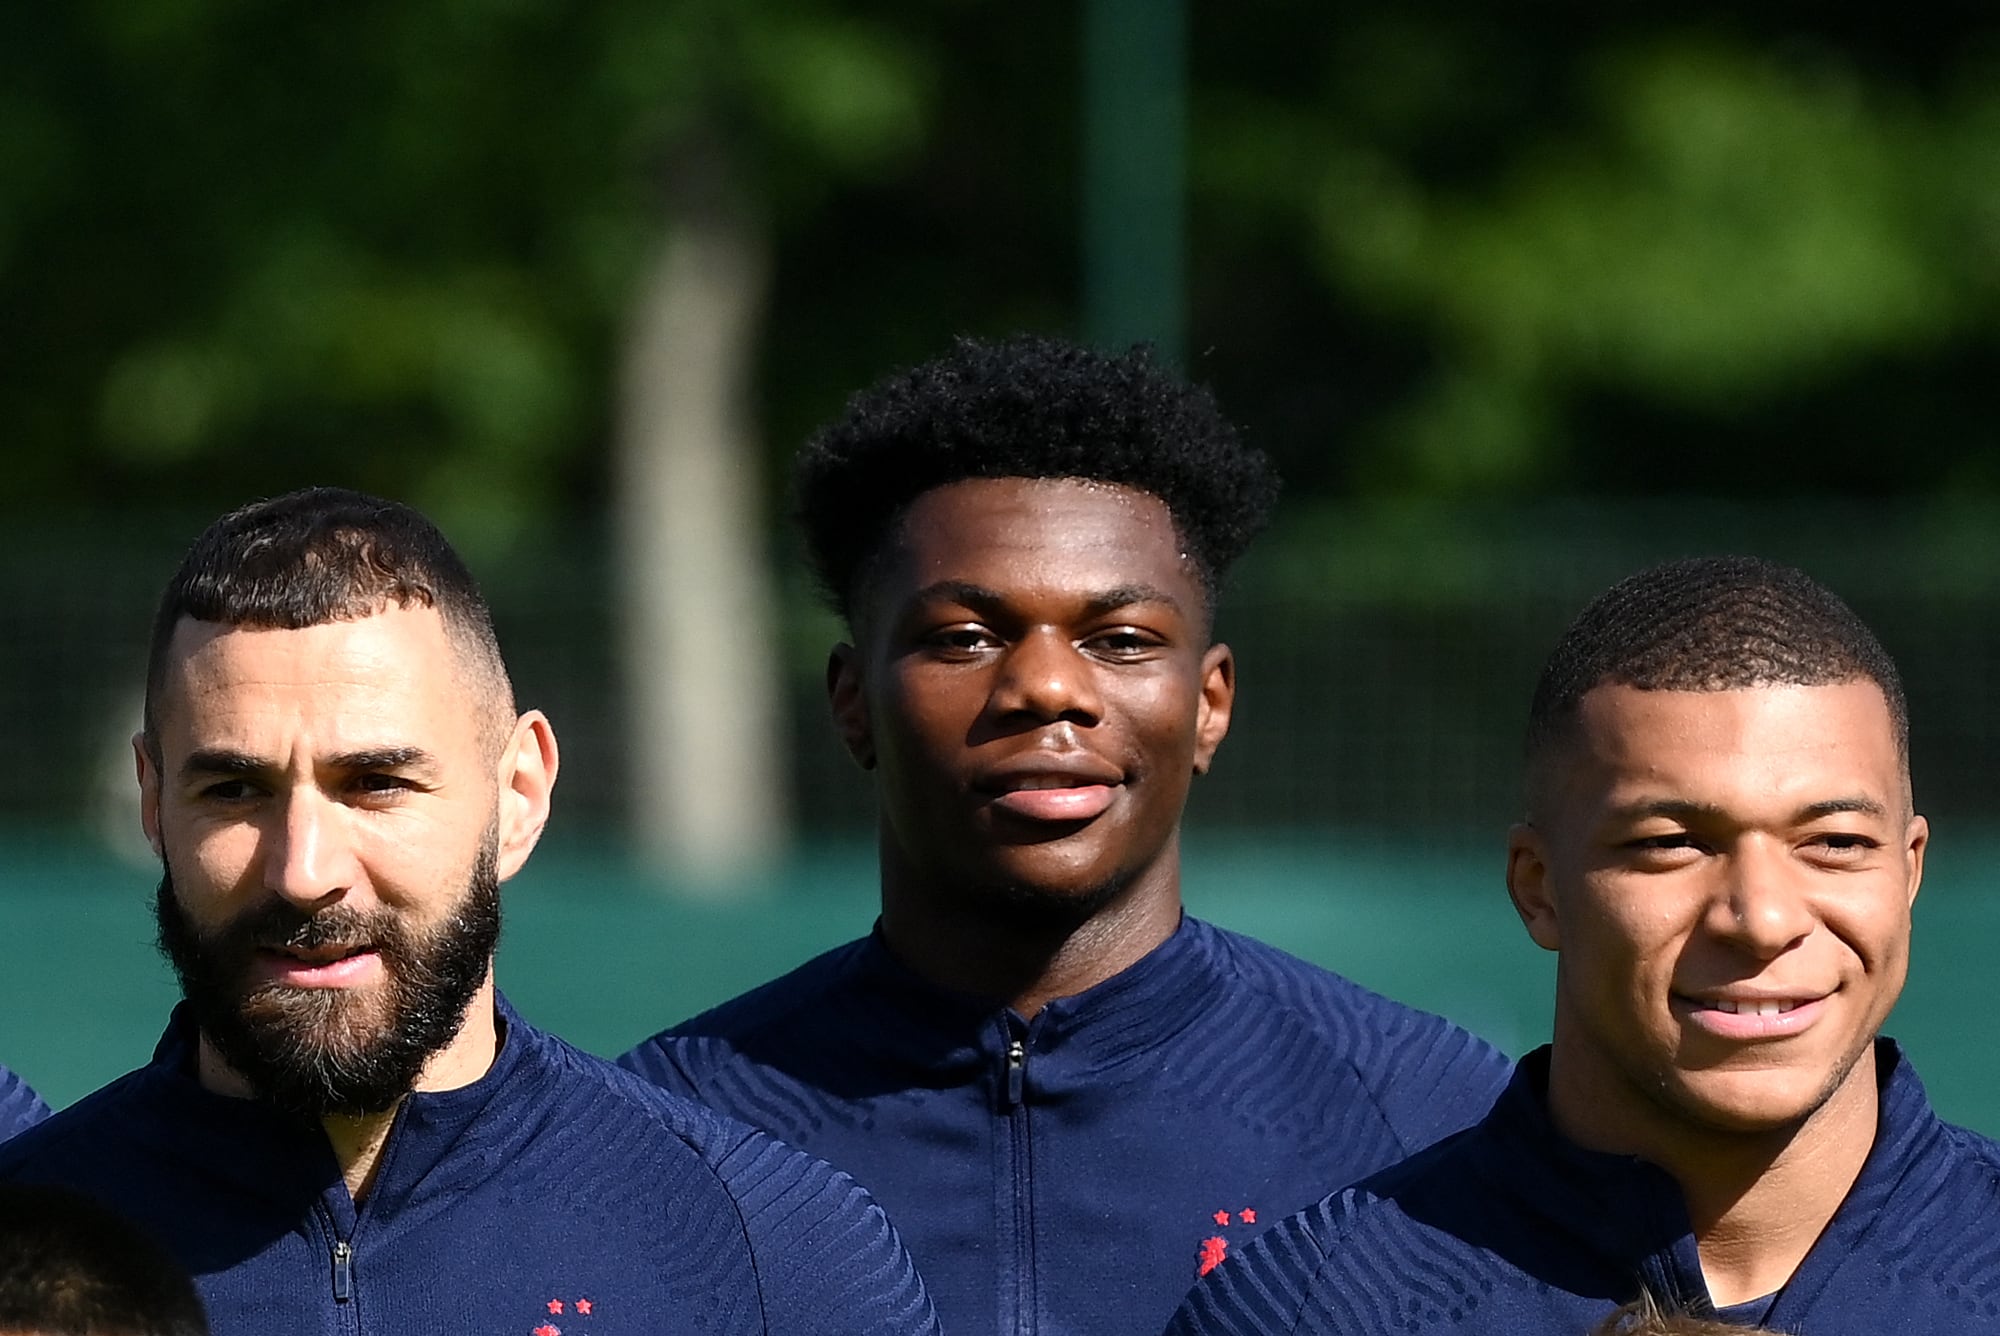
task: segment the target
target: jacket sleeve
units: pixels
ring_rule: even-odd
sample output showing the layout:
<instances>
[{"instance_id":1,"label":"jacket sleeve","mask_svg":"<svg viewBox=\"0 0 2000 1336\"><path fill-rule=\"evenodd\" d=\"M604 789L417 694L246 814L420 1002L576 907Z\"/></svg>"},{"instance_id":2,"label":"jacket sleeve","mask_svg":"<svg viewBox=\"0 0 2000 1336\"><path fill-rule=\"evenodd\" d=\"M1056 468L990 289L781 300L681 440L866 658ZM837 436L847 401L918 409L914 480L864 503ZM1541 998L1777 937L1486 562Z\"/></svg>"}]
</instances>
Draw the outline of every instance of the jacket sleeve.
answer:
<instances>
[{"instance_id":1,"label":"jacket sleeve","mask_svg":"<svg viewBox=\"0 0 2000 1336\"><path fill-rule=\"evenodd\" d=\"M34 1125L50 1115L49 1108L24 1081L4 1067L0 1067L0 1140L4 1140Z\"/></svg>"},{"instance_id":2,"label":"jacket sleeve","mask_svg":"<svg viewBox=\"0 0 2000 1336\"><path fill-rule=\"evenodd\" d=\"M653 1084L686 1098L700 1099L700 1091L684 1065L678 1059L677 1042L671 1032L663 1032L642 1042L618 1058L616 1064Z\"/></svg>"},{"instance_id":3,"label":"jacket sleeve","mask_svg":"<svg viewBox=\"0 0 2000 1336\"><path fill-rule=\"evenodd\" d=\"M1483 1118L1509 1082L1512 1065L1505 1055L1479 1037L1440 1017L1400 1007L1383 1018L1385 1031L1375 1047L1380 1065L1367 1074L1376 1101L1407 1153L1412 1154Z\"/></svg>"},{"instance_id":4,"label":"jacket sleeve","mask_svg":"<svg viewBox=\"0 0 2000 1336\"><path fill-rule=\"evenodd\" d=\"M1165 1336L1283 1336L1318 1331L1307 1323L1307 1310L1315 1279L1326 1259L1306 1213L1294 1216L1261 1235L1249 1247L1213 1268L1189 1293L1169 1325Z\"/></svg>"},{"instance_id":5,"label":"jacket sleeve","mask_svg":"<svg viewBox=\"0 0 2000 1336\"><path fill-rule=\"evenodd\" d=\"M852 1179L760 1132L744 1137L714 1163L738 1203L751 1245L768 1336L850 1336L854 1333L888 1336L938 1336L939 1326L922 1279L885 1214Z\"/></svg>"}]
</instances>

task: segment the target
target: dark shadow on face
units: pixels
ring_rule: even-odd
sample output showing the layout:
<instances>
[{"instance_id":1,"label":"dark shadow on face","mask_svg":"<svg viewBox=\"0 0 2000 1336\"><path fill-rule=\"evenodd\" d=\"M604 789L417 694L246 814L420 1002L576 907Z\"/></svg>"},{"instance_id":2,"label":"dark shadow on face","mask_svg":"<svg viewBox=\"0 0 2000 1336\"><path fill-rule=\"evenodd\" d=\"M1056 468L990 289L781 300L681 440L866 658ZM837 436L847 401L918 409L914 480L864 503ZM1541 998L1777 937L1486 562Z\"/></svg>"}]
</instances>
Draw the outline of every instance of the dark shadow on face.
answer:
<instances>
[{"instance_id":1,"label":"dark shadow on face","mask_svg":"<svg viewBox=\"0 0 2000 1336\"><path fill-rule=\"evenodd\" d=\"M489 827L459 903L435 930L415 933L400 914L383 908L365 914L340 905L309 914L277 898L244 912L213 933L201 933L181 908L169 872L162 876L156 902L159 948L172 965L199 1029L225 1062L265 1100L286 1111L314 1118L335 1114L351 1116L386 1111L413 1089L427 1061L456 1037L472 999L486 978L501 930L496 832ZM256 953L264 949L322 949L370 947L380 955L386 982L373 990L301 989L254 981Z\"/></svg>"}]
</instances>

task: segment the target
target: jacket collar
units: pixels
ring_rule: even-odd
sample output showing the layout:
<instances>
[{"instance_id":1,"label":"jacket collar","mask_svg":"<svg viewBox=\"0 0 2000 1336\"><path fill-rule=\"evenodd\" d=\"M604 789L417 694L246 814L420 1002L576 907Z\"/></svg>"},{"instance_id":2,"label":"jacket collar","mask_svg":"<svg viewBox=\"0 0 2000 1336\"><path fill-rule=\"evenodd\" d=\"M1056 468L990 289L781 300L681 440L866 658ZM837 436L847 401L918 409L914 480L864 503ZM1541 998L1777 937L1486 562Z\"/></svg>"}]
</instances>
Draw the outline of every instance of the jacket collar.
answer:
<instances>
[{"instance_id":1,"label":"jacket collar","mask_svg":"<svg viewBox=\"0 0 2000 1336\"><path fill-rule=\"evenodd\" d=\"M195 1076L198 1029L185 1003L176 1006L150 1064L140 1072L156 1124L147 1131L162 1149L201 1165L202 1171L249 1197L293 1209L314 1198L345 1195L340 1170L324 1132L315 1120L287 1114L262 1101L223 1095L204 1088ZM439 1165L540 1049L539 1038L503 998L495 997L501 1041L493 1063L479 1079L459 1089L411 1094L400 1105L368 1203L370 1211L381 1215L414 1201Z\"/></svg>"},{"instance_id":2,"label":"jacket collar","mask_svg":"<svg viewBox=\"0 0 2000 1336\"><path fill-rule=\"evenodd\" d=\"M1521 1058L1506 1091L1480 1126L1474 1170L1501 1190L1518 1214L1536 1218L1532 1236L1547 1240L1555 1253L1593 1258L1603 1278L1637 1279L1658 1296L1699 1313L1711 1308L1683 1198L1673 1178L1642 1159L1587 1150L1564 1138L1547 1112L1548 1047ZM1852 1188L1778 1299L1767 1322L1785 1330L1791 1314L1804 1312L1846 1258L1887 1213L1885 1206L1934 1148L1944 1132L1913 1069L1893 1039L1876 1040L1879 1111L1875 1141Z\"/></svg>"},{"instance_id":3,"label":"jacket collar","mask_svg":"<svg viewBox=\"0 0 2000 1336\"><path fill-rule=\"evenodd\" d=\"M1205 989L1218 972L1219 933L1209 925L1184 915L1169 938L1123 971L1081 993L1052 1001L1030 1022L1009 1009L933 985L894 957L883 940L880 925L854 947L848 963L849 981L865 999L869 1015L868 1042L887 1057L942 1074L984 1064L1019 1039L1031 1055L1060 1059L1041 1068L1051 1078L1059 1068L1099 1073L1168 1039L1194 1021Z\"/></svg>"}]
</instances>

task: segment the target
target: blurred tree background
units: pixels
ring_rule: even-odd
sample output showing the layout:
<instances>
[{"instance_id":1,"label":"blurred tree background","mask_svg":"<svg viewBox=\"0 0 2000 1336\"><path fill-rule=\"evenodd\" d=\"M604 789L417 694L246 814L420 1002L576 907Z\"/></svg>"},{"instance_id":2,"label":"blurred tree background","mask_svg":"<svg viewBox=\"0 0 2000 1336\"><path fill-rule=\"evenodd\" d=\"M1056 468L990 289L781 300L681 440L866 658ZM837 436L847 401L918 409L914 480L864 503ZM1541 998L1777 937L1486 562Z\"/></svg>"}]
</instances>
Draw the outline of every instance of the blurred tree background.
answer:
<instances>
[{"instance_id":1,"label":"blurred tree background","mask_svg":"<svg viewBox=\"0 0 2000 1336\"><path fill-rule=\"evenodd\" d=\"M1084 55L1080 6L893 0L401 0L330 7L214 0L83 0L10 9L0 20L0 410L9 474L0 504L18 539L0 574L42 650L0 673L10 708L81 736L132 681L133 620L190 532L224 505L318 480L404 497L434 514L487 577L522 675L565 724L579 824L615 825L635 767L617 704L616 644L650 568L633 560L632 403L677 365L713 382L733 486L748 510L750 643L779 643L777 736L799 759L751 782L792 792L807 828L852 828L866 801L822 739L812 680L832 626L811 609L782 524L784 459L854 388L964 332L1080 326ZM1911 10L1673 3L1618 14L1573 2L1518 7L1262 0L1188 7L1184 358L1289 477L1285 520L1243 574L1232 634L1249 647L1243 750L1278 755L1266 786L1224 773L1207 803L1222 822L1490 827L1511 801L1512 727L1541 649L1583 596L1645 558L1718 543L1796 555L1893 624L1918 573L1945 579L1960 604L1911 616L1897 649L1988 662L2000 646L1939 640L1987 597L2000 459L1986 397L2000 291L2000 21L1972 3ZM674 283L731 272L739 339L650 363L636 352ZM0 802L25 817L75 806L94 769L9 782ZM683 318L683 341L719 323Z\"/></svg>"},{"instance_id":2,"label":"blurred tree background","mask_svg":"<svg viewBox=\"0 0 2000 1336\"><path fill-rule=\"evenodd\" d=\"M869 792L824 725L819 669L838 628L813 602L782 515L788 455L852 390L964 333L1102 328L1090 311L1110 261L1180 249L1179 291L1153 293L1170 343L1289 478L1279 522L1239 570L1222 616L1242 682L1230 743L1193 800L1190 904L1520 1048L1540 1037L1548 978L1498 894L1498 833L1515 812L1518 727L1539 661L1574 610L1610 581L1658 557L1733 548L1797 561L1851 598L1908 674L1920 800L1938 830L1917 978L1897 1020L1947 1113L2000 1130L2000 1075L1979 1024L1999 903L1982 894L2000 785L2000 458L1988 386L2000 330L2000 21L1989 6L1606 5L1170 0L1186 31L1165 45L1144 0L1002 5L964 0L351 0L76 0L0 8L0 631L0 933L0 1055L62 1102L142 1059L172 985L149 959L129 754L150 604L186 541L224 507L315 481L405 498L435 515L481 574L523 697L555 717L566 757L550 844L510 894L509 990L533 1014L607 1053L861 929L873 898ZM1180 92L1099 140L1104 69L1154 52L1186 66ZM708 902L649 893L729 879L771 859L770 897ZM1102 171L1164 174L1124 223L1087 184Z\"/></svg>"}]
</instances>

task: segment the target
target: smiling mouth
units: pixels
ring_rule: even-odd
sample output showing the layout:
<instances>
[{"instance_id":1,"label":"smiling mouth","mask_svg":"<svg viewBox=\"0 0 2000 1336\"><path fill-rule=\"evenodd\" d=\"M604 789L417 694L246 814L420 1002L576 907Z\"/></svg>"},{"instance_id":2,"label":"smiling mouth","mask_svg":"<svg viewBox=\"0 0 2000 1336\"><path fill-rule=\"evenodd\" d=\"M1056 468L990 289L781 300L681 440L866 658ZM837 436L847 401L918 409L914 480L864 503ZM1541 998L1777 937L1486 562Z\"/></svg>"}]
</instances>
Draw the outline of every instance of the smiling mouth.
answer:
<instances>
[{"instance_id":1,"label":"smiling mouth","mask_svg":"<svg viewBox=\"0 0 2000 1336\"><path fill-rule=\"evenodd\" d=\"M1716 999L1703 1004L1715 1010L1733 1014L1771 1016L1789 1013L1805 1003L1803 999L1747 1001L1742 1003L1725 999Z\"/></svg>"},{"instance_id":2,"label":"smiling mouth","mask_svg":"<svg viewBox=\"0 0 2000 1336\"><path fill-rule=\"evenodd\" d=\"M1818 995L1797 995L1788 997L1732 998L1674 995L1675 1011L1693 1028L1724 1041L1754 1043L1791 1038L1814 1028L1826 1014L1826 1006L1833 993Z\"/></svg>"}]
</instances>

